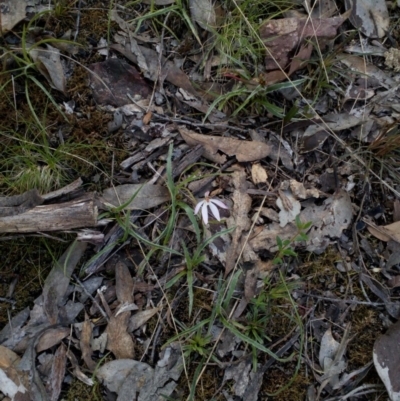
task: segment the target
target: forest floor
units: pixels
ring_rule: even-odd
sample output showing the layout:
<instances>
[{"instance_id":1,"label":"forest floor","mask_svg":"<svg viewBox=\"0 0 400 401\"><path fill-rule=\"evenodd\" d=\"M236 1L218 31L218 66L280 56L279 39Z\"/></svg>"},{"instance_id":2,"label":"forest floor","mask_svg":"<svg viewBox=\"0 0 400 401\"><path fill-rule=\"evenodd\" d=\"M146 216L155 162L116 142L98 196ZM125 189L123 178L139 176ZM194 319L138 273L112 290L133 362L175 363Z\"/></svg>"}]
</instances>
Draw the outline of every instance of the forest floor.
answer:
<instances>
[{"instance_id":1,"label":"forest floor","mask_svg":"<svg viewBox=\"0 0 400 401\"><path fill-rule=\"evenodd\" d=\"M400 116L398 7L379 1L358 0L351 11L339 0L309 2L287 1L134 0L57 0L34 5L18 0L2 11L0 45L1 64L0 81L0 252L3 262L0 271L0 368L4 375L0 393L19 400L170 400L289 401L378 400L395 399L400 363L398 359L400 262L400 137L397 121Z\"/></svg>"}]
</instances>

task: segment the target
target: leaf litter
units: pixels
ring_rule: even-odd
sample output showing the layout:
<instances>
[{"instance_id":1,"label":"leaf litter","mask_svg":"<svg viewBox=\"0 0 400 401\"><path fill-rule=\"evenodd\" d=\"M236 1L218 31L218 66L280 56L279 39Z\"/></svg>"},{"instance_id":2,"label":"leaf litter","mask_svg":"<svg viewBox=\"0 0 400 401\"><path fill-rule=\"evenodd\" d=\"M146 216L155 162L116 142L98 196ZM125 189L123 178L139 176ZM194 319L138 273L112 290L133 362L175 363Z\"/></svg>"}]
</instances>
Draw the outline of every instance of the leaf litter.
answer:
<instances>
[{"instance_id":1,"label":"leaf litter","mask_svg":"<svg viewBox=\"0 0 400 401\"><path fill-rule=\"evenodd\" d=\"M195 371L199 376L190 392L202 390L195 385L205 378L220 377L210 394L196 397L255 400L263 393L298 385L295 391L312 399L347 399L382 390L365 378L373 362L391 400L398 400L398 365L395 354L399 306L395 299L398 283L398 249L399 236L396 149L399 106L396 53L384 43L371 42L384 60L368 62L359 54L365 43L339 48L331 68L342 73L330 80L317 105L309 100L302 78L297 83L303 95L290 98L281 86L272 91L276 107L266 117L252 111L238 119L229 107L213 108L213 94L203 92L204 77L211 79L217 66L227 68L227 58L218 55L219 47L212 48L219 28L219 4L195 0L189 6L197 43L207 37L209 41L197 67L191 53L185 62L169 53L176 38L144 34L117 8L110 13L117 32L98 42L107 47L86 64L93 103L108 119L102 140L112 142L120 136L127 148L113 168L100 191L83 189L81 183L49 193L28 191L0 198L0 232L5 233L72 233L77 239L54 264L34 302L17 313L11 311L9 323L0 331L1 391L11 399L56 400L62 397L64 385L74 377L92 388L94 375L117 400L181 399L183 385ZM367 38L389 38L389 13L385 2L345 1L348 12L338 16L334 1L307 2L294 13L260 22L259 34L266 48L260 75L238 79L242 86L234 86L238 71L226 71L220 88L251 90L311 74L315 53L325 54L325 45L335 48L339 33L354 26ZM43 43L33 37L28 54L44 84L71 98L70 75L62 52L77 55L54 43ZM209 191L228 206L217 220L200 221L194 216L195 201ZM382 178L357 155L356 139L385 166L388 161L395 163ZM79 104L68 109L75 126L94 117ZM2 9L2 36L24 19L26 10L20 9L15 20L9 21ZM69 215L50 226L52 215L71 206ZM196 318L186 314L191 294L195 295ZM315 381L305 377L298 359L314 373ZM296 119L281 108L282 100L295 111ZM369 343L360 354L356 351L362 341ZM4 301L13 304L11 287ZM306 338L312 338L308 349L303 347ZM162 243L155 243L166 233L170 233ZM86 129L85 140L94 134ZM173 215L174 230L167 218ZM173 3L153 2L162 7ZM64 141L61 126L57 136ZM203 75L194 71L202 65Z\"/></svg>"}]
</instances>

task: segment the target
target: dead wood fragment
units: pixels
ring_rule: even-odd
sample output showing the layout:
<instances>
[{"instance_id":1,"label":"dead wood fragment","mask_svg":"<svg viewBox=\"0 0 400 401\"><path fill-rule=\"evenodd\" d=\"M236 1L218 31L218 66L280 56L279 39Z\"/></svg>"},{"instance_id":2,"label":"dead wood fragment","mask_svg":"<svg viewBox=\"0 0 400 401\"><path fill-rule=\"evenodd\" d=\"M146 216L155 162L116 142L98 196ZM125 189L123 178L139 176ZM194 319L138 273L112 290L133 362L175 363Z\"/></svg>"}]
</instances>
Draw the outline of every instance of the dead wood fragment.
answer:
<instances>
[{"instance_id":1,"label":"dead wood fragment","mask_svg":"<svg viewBox=\"0 0 400 401\"><path fill-rule=\"evenodd\" d=\"M92 227L97 225L98 210L95 202L93 193L89 193L83 197L72 201L58 204L43 205L37 206L22 213L11 216L7 216L0 218L0 233L24 233L46 231L59 231L87 227Z\"/></svg>"}]
</instances>

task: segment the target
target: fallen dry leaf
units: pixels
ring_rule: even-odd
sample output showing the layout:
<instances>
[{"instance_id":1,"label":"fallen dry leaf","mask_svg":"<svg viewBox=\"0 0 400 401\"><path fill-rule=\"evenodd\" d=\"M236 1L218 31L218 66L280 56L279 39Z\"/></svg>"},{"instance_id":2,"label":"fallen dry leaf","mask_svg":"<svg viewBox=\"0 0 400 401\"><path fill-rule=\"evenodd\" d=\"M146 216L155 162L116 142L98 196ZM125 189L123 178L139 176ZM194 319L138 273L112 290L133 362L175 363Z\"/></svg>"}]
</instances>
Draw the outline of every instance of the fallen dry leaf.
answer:
<instances>
[{"instance_id":1,"label":"fallen dry leaf","mask_svg":"<svg viewBox=\"0 0 400 401\"><path fill-rule=\"evenodd\" d=\"M125 210L146 210L159 205L170 200L170 195L168 189L165 187L160 185L144 184L145 185L137 184L127 184L125 185L121 185L114 188L108 188L103 193L103 203L109 204L113 207L117 207L130 201L131 202L124 207Z\"/></svg>"},{"instance_id":2,"label":"fallen dry leaf","mask_svg":"<svg viewBox=\"0 0 400 401\"><path fill-rule=\"evenodd\" d=\"M27 17L29 13L49 11L54 7L49 4L48 5L31 2L16 0L2 0L0 10L0 22L1 34L4 35L8 31L9 31L16 25Z\"/></svg>"},{"instance_id":3,"label":"fallen dry leaf","mask_svg":"<svg viewBox=\"0 0 400 401\"><path fill-rule=\"evenodd\" d=\"M134 343L131 335L127 332L128 328L129 320L130 316L130 312L125 312L115 317L111 317L106 329L107 337L107 349L113 353L117 359L133 359L135 354L134 347Z\"/></svg>"},{"instance_id":4,"label":"fallen dry leaf","mask_svg":"<svg viewBox=\"0 0 400 401\"><path fill-rule=\"evenodd\" d=\"M293 195L290 191L279 191L279 196L276 201L276 204L280 210L279 214L279 218L281 227L285 227L289 223L295 221L296 216L300 215L301 206L300 203Z\"/></svg>"},{"instance_id":5,"label":"fallen dry leaf","mask_svg":"<svg viewBox=\"0 0 400 401\"><path fill-rule=\"evenodd\" d=\"M49 396L49 401L55 401L59 400L63 382L65 377L66 365L67 356L66 355L66 349L65 345L61 343L55 352L54 357L52 362L51 371L47 381L46 390Z\"/></svg>"},{"instance_id":6,"label":"fallen dry leaf","mask_svg":"<svg viewBox=\"0 0 400 401\"><path fill-rule=\"evenodd\" d=\"M218 154L218 150L230 156L235 156L239 162L243 162L256 161L268 156L271 151L271 147L265 143L254 141L246 141L233 138L206 135L198 134L182 126L178 127L178 128L181 135L188 145L192 146L201 145L204 147L205 151L203 156L217 163L223 163L226 161L226 157Z\"/></svg>"},{"instance_id":7,"label":"fallen dry leaf","mask_svg":"<svg viewBox=\"0 0 400 401\"><path fill-rule=\"evenodd\" d=\"M105 105L122 106L133 102L128 96L137 100L141 99L145 99L151 95L151 91L148 85L137 69L123 60L115 58L111 58L106 61L92 64L88 66L92 73L90 77L94 100L100 105Z\"/></svg>"},{"instance_id":8,"label":"fallen dry leaf","mask_svg":"<svg viewBox=\"0 0 400 401\"><path fill-rule=\"evenodd\" d=\"M382 38L386 35L389 28L389 22L390 24L388 8L385 0L345 0L346 9L351 11L350 19L351 23L365 35L370 38Z\"/></svg>"},{"instance_id":9,"label":"fallen dry leaf","mask_svg":"<svg viewBox=\"0 0 400 401\"><path fill-rule=\"evenodd\" d=\"M158 307L156 308L152 308L142 311L135 313L130 319L128 329L131 333L132 332L136 330L146 323L148 320L162 309L162 307Z\"/></svg>"},{"instance_id":10,"label":"fallen dry leaf","mask_svg":"<svg viewBox=\"0 0 400 401\"><path fill-rule=\"evenodd\" d=\"M284 69L288 66L290 59L290 54L301 45L303 40L307 38L334 38L337 33L337 28L346 20L348 13L346 15L330 18L315 19L305 18L289 18L269 20L260 26L260 36L269 50L266 59L266 70L272 70Z\"/></svg>"},{"instance_id":11,"label":"fallen dry leaf","mask_svg":"<svg viewBox=\"0 0 400 401\"><path fill-rule=\"evenodd\" d=\"M342 234L343 230L348 228L352 220L352 204L349 195L344 191L340 190L331 197L326 199L322 205L310 205L300 212L300 218L302 222L312 222L312 225L307 234L309 239L306 245L307 250L318 254L324 251L331 242ZM276 239L278 235L283 240L292 238L296 235L297 230L293 222L281 227L276 221L269 224L266 224L262 230L250 238L249 242L251 247L256 251L266 249L276 253L277 250Z\"/></svg>"},{"instance_id":12,"label":"fallen dry leaf","mask_svg":"<svg viewBox=\"0 0 400 401\"><path fill-rule=\"evenodd\" d=\"M32 396L29 390L30 386L29 379L29 373L20 371L16 367L20 360L17 354L3 346L0 346L0 386L1 392L12 400L25 401L30 401Z\"/></svg>"},{"instance_id":13,"label":"fallen dry leaf","mask_svg":"<svg viewBox=\"0 0 400 401\"><path fill-rule=\"evenodd\" d=\"M4 1L0 10L0 20L1 30L3 34L11 29L26 17L26 3L21 1L9 0Z\"/></svg>"},{"instance_id":14,"label":"fallen dry leaf","mask_svg":"<svg viewBox=\"0 0 400 401\"><path fill-rule=\"evenodd\" d=\"M225 276L226 276L231 272L235 265L239 254L243 247L243 240L242 235L250 229L251 223L249 216L252 204L252 198L247 193L246 173L243 167L239 170L232 173L232 182L235 189L232 196L233 206L231 211L231 215L227 220L228 227L235 227L235 230L231 233L232 240L226 253ZM259 258L252 254L252 249L246 241L245 245L245 249L243 249L242 258L245 261L255 260Z\"/></svg>"},{"instance_id":15,"label":"fallen dry leaf","mask_svg":"<svg viewBox=\"0 0 400 401\"><path fill-rule=\"evenodd\" d=\"M172 62L162 57L161 60L161 76L167 81L179 88L182 88L193 95L198 96L198 94L191 83L187 75ZM157 81L159 76L160 76L158 59L159 57L157 51L141 46L139 46L144 57L145 57L148 67L148 71L144 74L146 78ZM129 60L136 64L138 63L137 57L132 53L127 44L124 46L120 44L113 44L109 47L121 53Z\"/></svg>"},{"instance_id":16,"label":"fallen dry leaf","mask_svg":"<svg viewBox=\"0 0 400 401\"><path fill-rule=\"evenodd\" d=\"M92 324L88 316L85 311L85 319L82 324L82 329L80 341L80 348L82 352L82 357L86 364L89 370L93 372L96 367L96 362L91 359L92 351L91 347L92 333Z\"/></svg>"},{"instance_id":17,"label":"fallen dry leaf","mask_svg":"<svg viewBox=\"0 0 400 401\"><path fill-rule=\"evenodd\" d=\"M214 3L210 0L189 0L189 7L192 18L198 24L205 30L212 32L215 28L216 22L216 16L214 8Z\"/></svg>"},{"instance_id":18,"label":"fallen dry leaf","mask_svg":"<svg viewBox=\"0 0 400 401\"><path fill-rule=\"evenodd\" d=\"M96 375L110 391L118 394L118 400L132 400L132 394L139 393L137 399L143 401L161 401L170 396L177 385L177 382L183 369L182 352L178 343L171 343L167 348L162 351L161 356L154 369L145 363L129 359L117 360L108 362L102 366L96 371Z\"/></svg>"},{"instance_id":19,"label":"fallen dry leaf","mask_svg":"<svg viewBox=\"0 0 400 401\"><path fill-rule=\"evenodd\" d=\"M128 311L120 313L117 308L115 315L111 317L106 329L107 335L107 348L115 355L117 359L122 359L126 358L131 359L134 357L134 344L133 339L130 333L128 333L128 327L131 313ZM127 304L133 304L133 294L134 284L128 268L123 262L119 261L115 267L116 275L116 294L121 307Z\"/></svg>"},{"instance_id":20,"label":"fallen dry leaf","mask_svg":"<svg viewBox=\"0 0 400 401\"><path fill-rule=\"evenodd\" d=\"M43 312L47 317L50 324L57 324L59 317L59 309L65 304L65 294L70 283L70 278L77 264L83 255L87 247L87 243L80 243L74 242L64 253L61 257L55 264L45 281L43 292Z\"/></svg>"},{"instance_id":21,"label":"fallen dry leaf","mask_svg":"<svg viewBox=\"0 0 400 401\"><path fill-rule=\"evenodd\" d=\"M52 347L58 344L65 338L70 334L71 330L67 327L58 327L56 328L50 328L41 336L37 345L36 346L36 352L39 353Z\"/></svg>"},{"instance_id":22,"label":"fallen dry leaf","mask_svg":"<svg viewBox=\"0 0 400 401\"><path fill-rule=\"evenodd\" d=\"M36 67L39 71L47 80L51 87L65 94L66 86L66 81L62 64L61 65L60 51L48 44L46 44L46 49L37 47L32 47L29 49L29 53L35 63Z\"/></svg>"},{"instance_id":23,"label":"fallen dry leaf","mask_svg":"<svg viewBox=\"0 0 400 401\"><path fill-rule=\"evenodd\" d=\"M390 327L386 333L376 340L373 349L373 359L375 367L388 392L391 401L400 401L400 376L399 372L400 360L400 345L399 341L400 333L400 319Z\"/></svg>"},{"instance_id":24,"label":"fallen dry leaf","mask_svg":"<svg viewBox=\"0 0 400 401\"><path fill-rule=\"evenodd\" d=\"M358 72L362 76L371 79L377 80L384 88L388 89L392 88L397 85L396 81L387 73L375 65L366 61L364 57L346 54L339 54L336 56L338 61L342 63L348 67L353 71ZM343 118L345 113L343 113Z\"/></svg>"},{"instance_id":25,"label":"fallen dry leaf","mask_svg":"<svg viewBox=\"0 0 400 401\"><path fill-rule=\"evenodd\" d=\"M385 226L378 226L369 220L363 219L367 223L367 227L370 233L380 240L387 242L393 240L400 243L400 221L395 222Z\"/></svg>"}]
</instances>

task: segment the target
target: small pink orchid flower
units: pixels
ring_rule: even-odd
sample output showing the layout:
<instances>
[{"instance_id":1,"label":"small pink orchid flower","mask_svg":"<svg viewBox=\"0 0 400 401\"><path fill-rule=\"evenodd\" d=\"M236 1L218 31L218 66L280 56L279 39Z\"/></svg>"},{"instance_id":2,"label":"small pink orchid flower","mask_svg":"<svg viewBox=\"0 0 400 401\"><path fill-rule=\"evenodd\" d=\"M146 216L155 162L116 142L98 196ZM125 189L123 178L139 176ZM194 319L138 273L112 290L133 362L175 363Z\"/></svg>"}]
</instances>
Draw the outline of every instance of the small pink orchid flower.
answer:
<instances>
[{"instance_id":1,"label":"small pink orchid flower","mask_svg":"<svg viewBox=\"0 0 400 401\"><path fill-rule=\"evenodd\" d=\"M223 202L217 199L211 199L209 196L209 192L208 190L205 194L205 198L196 205L194 212L196 214L198 214L201 208L202 216L202 218L205 224L207 224L209 218L208 213L208 207L209 207L213 216L219 221L221 220L220 214L218 209L217 206L224 209L230 209Z\"/></svg>"}]
</instances>

